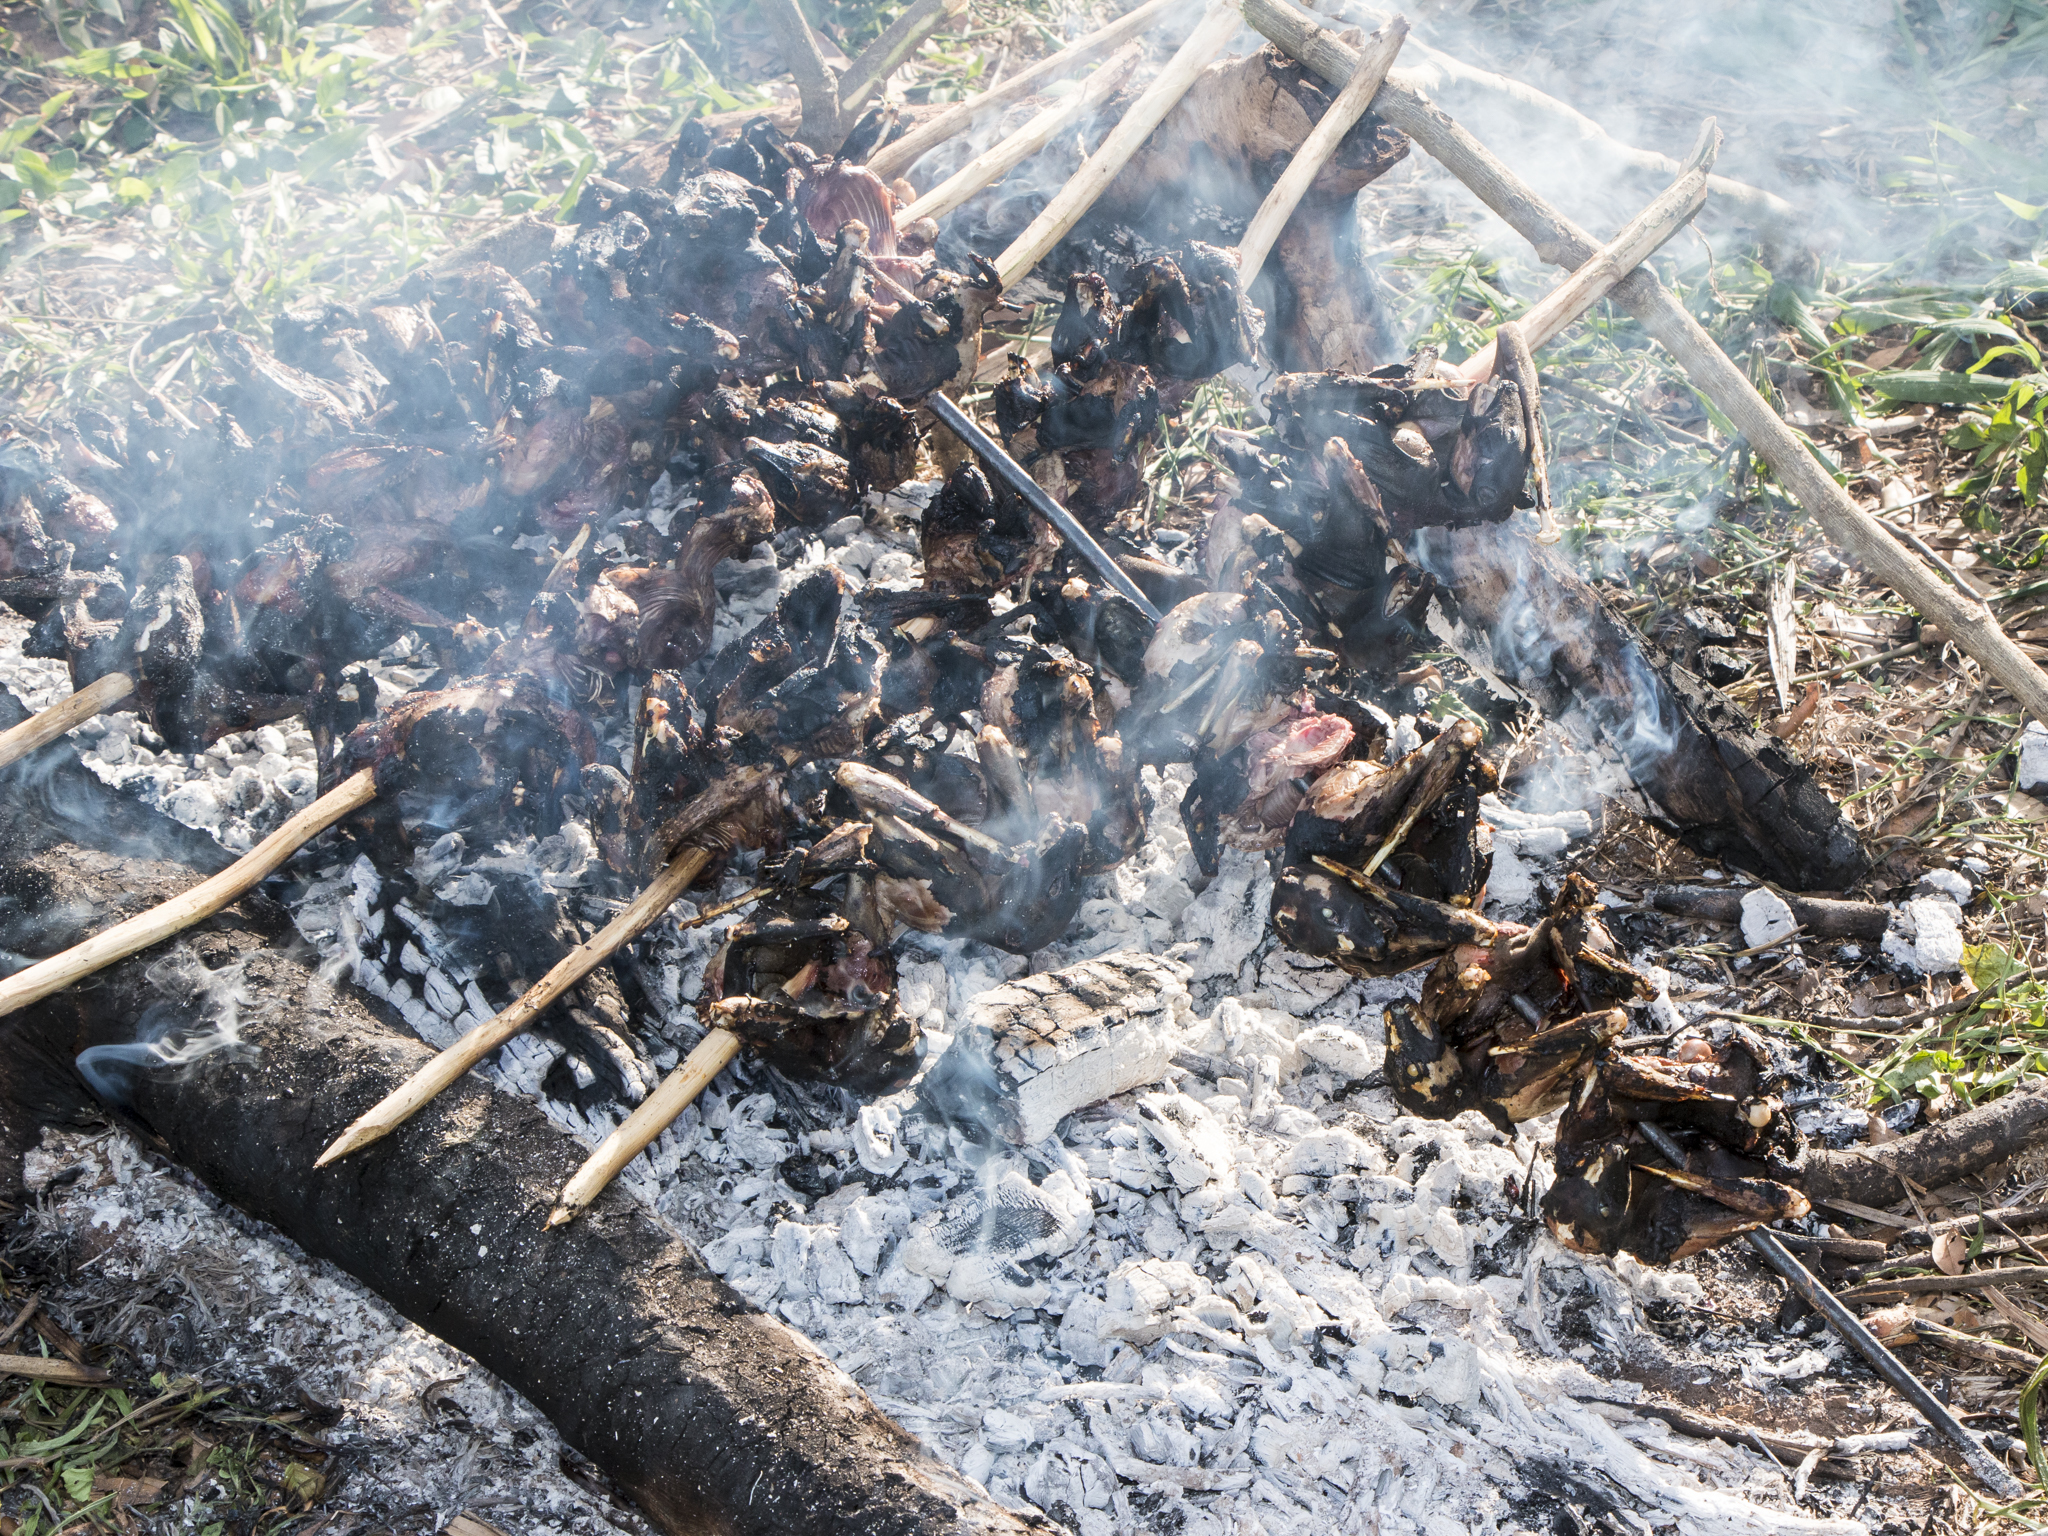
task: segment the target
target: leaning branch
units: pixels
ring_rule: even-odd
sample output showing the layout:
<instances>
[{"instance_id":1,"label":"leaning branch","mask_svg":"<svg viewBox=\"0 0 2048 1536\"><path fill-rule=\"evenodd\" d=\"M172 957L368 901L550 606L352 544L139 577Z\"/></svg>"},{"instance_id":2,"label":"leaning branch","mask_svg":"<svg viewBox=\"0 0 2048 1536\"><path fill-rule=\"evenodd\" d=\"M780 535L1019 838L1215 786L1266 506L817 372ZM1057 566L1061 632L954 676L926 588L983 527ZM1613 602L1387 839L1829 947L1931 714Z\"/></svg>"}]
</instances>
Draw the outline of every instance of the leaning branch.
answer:
<instances>
[{"instance_id":1,"label":"leaning branch","mask_svg":"<svg viewBox=\"0 0 2048 1536\"><path fill-rule=\"evenodd\" d=\"M1640 267L1614 289L1614 298L1672 353L1700 389L1764 459L1835 545L1860 560L1869 574L1895 590L2009 690L2029 714L2048 722L2048 675L2005 634L1985 608L1950 589L1879 520L1856 505L1826 467L1655 275ZM1523 183L1472 135L1395 74L1376 96L1376 109L1464 182L1484 203L1529 240L1543 259L1573 269L1594 255L1596 242ZM1331 83L1341 86L1359 64L1354 50L1285 0L1243 0L1246 21Z\"/></svg>"},{"instance_id":2,"label":"leaning branch","mask_svg":"<svg viewBox=\"0 0 2048 1536\"><path fill-rule=\"evenodd\" d=\"M839 85L839 109L842 122L850 122L885 80L941 23L965 11L967 0L919 0L907 9L849 65Z\"/></svg>"},{"instance_id":3,"label":"leaning branch","mask_svg":"<svg viewBox=\"0 0 2048 1536\"><path fill-rule=\"evenodd\" d=\"M1041 86L1070 73L1125 41L1138 35L1182 0L1150 0L1122 18L1077 40L1038 63L942 113L871 155L868 167L887 182L909 170L924 153L960 133L984 114L1030 94Z\"/></svg>"},{"instance_id":4,"label":"leaning branch","mask_svg":"<svg viewBox=\"0 0 2048 1536\"><path fill-rule=\"evenodd\" d=\"M761 9L775 31L784 63L794 79L804 108L797 137L812 148L830 153L845 139L845 117L840 105L839 85L797 0L761 0Z\"/></svg>"}]
</instances>

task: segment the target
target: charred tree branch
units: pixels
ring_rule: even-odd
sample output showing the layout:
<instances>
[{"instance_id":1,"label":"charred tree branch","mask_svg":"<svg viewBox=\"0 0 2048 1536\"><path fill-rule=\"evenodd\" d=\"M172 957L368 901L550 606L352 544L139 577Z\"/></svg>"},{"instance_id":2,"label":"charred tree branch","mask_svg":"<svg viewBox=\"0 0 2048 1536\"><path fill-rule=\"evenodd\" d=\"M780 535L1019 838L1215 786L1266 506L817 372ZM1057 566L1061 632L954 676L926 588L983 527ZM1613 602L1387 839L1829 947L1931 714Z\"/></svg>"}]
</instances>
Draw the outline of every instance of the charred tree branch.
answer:
<instances>
[{"instance_id":1,"label":"charred tree branch","mask_svg":"<svg viewBox=\"0 0 2048 1536\"><path fill-rule=\"evenodd\" d=\"M2048 1087L2013 1094L1883 1145L1809 1151L1795 1182L1810 1199L1818 1202L1843 1201L1882 1209L1905 1197L1907 1181L1924 1188L1940 1188L2014 1156L2034 1133L2048 1126Z\"/></svg>"}]
</instances>

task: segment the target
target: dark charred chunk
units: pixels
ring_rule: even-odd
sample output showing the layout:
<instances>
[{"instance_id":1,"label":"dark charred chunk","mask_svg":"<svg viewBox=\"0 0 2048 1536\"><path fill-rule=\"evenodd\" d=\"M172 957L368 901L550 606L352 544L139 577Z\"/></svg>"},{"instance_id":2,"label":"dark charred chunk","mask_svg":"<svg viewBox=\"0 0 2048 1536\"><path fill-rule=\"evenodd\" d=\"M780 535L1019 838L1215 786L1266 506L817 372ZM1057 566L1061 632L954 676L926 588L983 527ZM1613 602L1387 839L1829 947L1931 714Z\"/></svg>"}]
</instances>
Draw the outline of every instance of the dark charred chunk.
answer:
<instances>
[{"instance_id":1,"label":"dark charred chunk","mask_svg":"<svg viewBox=\"0 0 2048 1536\"><path fill-rule=\"evenodd\" d=\"M408 694L348 737L343 758L348 770L374 769L382 810L392 813L400 831L394 854L423 835L429 842L450 831L489 836L551 833L560 825L563 795L579 792L582 766L596 759L596 745L581 717L556 705L539 685L528 678L489 678L466 681L443 690Z\"/></svg>"},{"instance_id":2,"label":"dark charred chunk","mask_svg":"<svg viewBox=\"0 0 2048 1536\"><path fill-rule=\"evenodd\" d=\"M1257 357L1257 348L1247 303L1238 286L1234 259L1219 249L1197 242L1184 247L1178 261L1162 256L1133 268L1124 282L1123 309L1111 354L1119 360L1144 366L1164 378L1189 381L1207 378Z\"/></svg>"},{"instance_id":3,"label":"dark charred chunk","mask_svg":"<svg viewBox=\"0 0 2048 1536\"><path fill-rule=\"evenodd\" d=\"M919 1026L897 1008L895 955L841 910L872 908L865 881L857 874L847 877L853 888L843 902L800 889L763 901L731 934L712 968L718 990L707 1011L709 1020L738 1034L751 1050L794 1078L827 1082L860 1094L883 1093L901 1085L917 1070Z\"/></svg>"},{"instance_id":4,"label":"dark charred chunk","mask_svg":"<svg viewBox=\"0 0 2048 1536\"><path fill-rule=\"evenodd\" d=\"M938 592L992 594L1029 578L1052 554L1052 535L1023 499L1006 485L994 487L976 465L966 464L954 470L926 510L921 529L925 585Z\"/></svg>"},{"instance_id":5,"label":"dark charred chunk","mask_svg":"<svg viewBox=\"0 0 2048 1536\"><path fill-rule=\"evenodd\" d=\"M756 470L786 525L819 528L857 511L860 493L850 463L835 452L801 443L772 443L759 439L747 439L743 446L746 459Z\"/></svg>"}]
</instances>

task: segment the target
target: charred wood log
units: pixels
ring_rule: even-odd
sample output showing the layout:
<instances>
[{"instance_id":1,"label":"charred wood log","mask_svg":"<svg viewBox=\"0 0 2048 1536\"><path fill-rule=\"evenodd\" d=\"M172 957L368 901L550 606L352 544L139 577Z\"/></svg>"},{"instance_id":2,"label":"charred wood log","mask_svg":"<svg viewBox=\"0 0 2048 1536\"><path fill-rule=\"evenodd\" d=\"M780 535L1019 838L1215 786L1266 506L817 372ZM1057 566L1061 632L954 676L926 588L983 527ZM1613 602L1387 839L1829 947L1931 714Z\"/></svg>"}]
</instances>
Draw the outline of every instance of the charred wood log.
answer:
<instances>
[{"instance_id":1,"label":"charred wood log","mask_svg":"<svg viewBox=\"0 0 2048 1536\"><path fill-rule=\"evenodd\" d=\"M2037 1088L2012 1094L1889 1143L1836 1150L1810 1149L1801 1168L1787 1176L1812 1200L1823 1203L1838 1200L1882 1209L1905 1197L1908 1181L1923 1188L1940 1188L2012 1157L2048 1124L2048 1089Z\"/></svg>"},{"instance_id":2,"label":"charred wood log","mask_svg":"<svg viewBox=\"0 0 2048 1536\"><path fill-rule=\"evenodd\" d=\"M1840 890L1854 883L1868 867L1868 856L1840 809L1785 744L1757 730L1727 697L1681 669L1653 657L1633 627L1610 611L1593 589L1555 557L1514 532L1482 528L1418 534L1424 564L1457 592L1460 615L1501 677L1532 694L1549 712L1562 717L1577 703L1602 737L1620 753L1632 778L1661 812L1658 824L1693 850L1798 890Z\"/></svg>"},{"instance_id":3,"label":"charred wood log","mask_svg":"<svg viewBox=\"0 0 2048 1536\"><path fill-rule=\"evenodd\" d=\"M319 1148L426 1059L427 1048L387 1030L351 990L334 988L282 947L246 903L192 934L182 969L145 955L105 971L93 995L64 994L0 1022L0 1125L7 1159L0 1182L18 1188L20 1155L39 1125L90 1103L72 1064L81 1049L118 1044L135 1064L105 1077L125 1116L229 1202L344 1270L523 1391L666 1532L1018 1533L1047 1527L1009 1512L926 1454L806 1341L729 1290L655 1215L614 1192L567 1231L543 1232L540 1218L584 1150L549 1126L536 1107L467 1079L397 1134L388 1148L329 1172L312 1169ZM42 890L33 914L17 906L0 939L16 951L60 948L85 924L166 898L187 882L185 871L58 845L9 866L10 882ZM241 1023L241 1052L219 1052L182 1071L151 1070L142 1021L192 1039L209 1029L204 996L210 976L238 965L243 988L267 1002Z\"/></svg>"}]
</instances>

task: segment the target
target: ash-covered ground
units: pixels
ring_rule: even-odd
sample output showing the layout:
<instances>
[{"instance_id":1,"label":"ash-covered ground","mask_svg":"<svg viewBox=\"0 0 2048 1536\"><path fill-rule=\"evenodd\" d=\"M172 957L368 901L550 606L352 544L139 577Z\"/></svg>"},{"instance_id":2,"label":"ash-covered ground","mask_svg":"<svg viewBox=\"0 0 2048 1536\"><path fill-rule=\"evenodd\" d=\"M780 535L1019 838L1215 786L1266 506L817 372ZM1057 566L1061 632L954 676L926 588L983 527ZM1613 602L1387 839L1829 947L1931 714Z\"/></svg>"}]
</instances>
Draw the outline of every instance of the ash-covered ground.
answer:
<instances>
[{"instance_id":1,"label":"ash-covered ground","mask_svg":"<svg viewBox=\"0 0 2048 1536\"><path fill-rule=\"evenodd\" d=\"M995 1150L921 1112L916 1085L866 1105L736 1064L620 1181L677 1225L737 1289L806 1333L929 1447L1013 1504L1031 1504L1081 1533L1540 1532L1583 1529L1745 1532L1882 1530L1945 1480L1923 1453L1868 1454L1795 1490L1787 1469L1760 1449L1682 1437L1627 1407L1645 1391L1777 1427L1846 1436L1918 1425L1828 1334L1778 1326L1776 1288L1726 1250L1660 1272L1563 1253L1532 1214L1546 1174L1547 1120L1504 1136L1475 1114L1447 1124L1403 1117L1380 1086L1381 1004L1420 978L1366 983L1277 947L1265 922L1272 880L1264 856L1228 854L1216 879L1201 880L1176 813L1180 782L1146 772L1150 834L1141 852L1099 880L1065 941L1026 960L973 943L909 936L901 999L923 1022L929 1067L991 989L1020 975L1126 949L1174 958L1187 979L1153 1002L1191 1069L1079 1112L1027 1151ZM561 1444L518 1396L339 1275L246 1223L115 1134L54 1137L37 1172L85 1167L38 1203L28 1240L93 1259L77 1287L187 1273L189 1302L136 1313L125 1340L145 1366L205 1360L214 1376L272 1394L296 1389L342 1410L333 1436L362 1468L348 1495L381 1520L425 1526L472 1508L513 1534L633 1522L562 1472ZM515 996L460 941L464 921L501 891L560 907L587 932L615 910L593 891L592 849L573 827L541 843L477 849L443 839L393 878L348 851L310 850L294 866L299 931L430 1044L444 1044ZM535 1096L564 1131L595 1144L695 1041L702 971L734 917L684 933L656 928L629 959L641 1008L515 1038L486 1069L498 1087ZM310 737L268 728L191 760L159 751L128 717L108 716L76 734L86 761L106 779L241 849L311 794ZM780 569L767 551L721 568L720 643L743 630L811 566L830 560L858 583L910 584L918 497L897 495L869 529L837 528ZM1594 817L1500 808L1495 899L1535 899ZM54 669L23 659L10 634L0 678L32 707L62 691ZM380 691L395 694L425 678L400 648L378 665ZM726 873L721 899L749 884L744 860Z\"/></svg>"}]
</instances>

